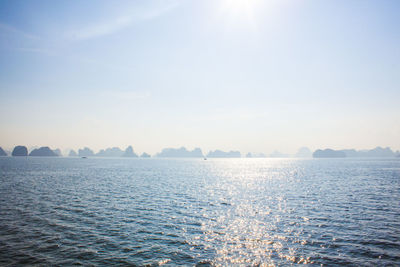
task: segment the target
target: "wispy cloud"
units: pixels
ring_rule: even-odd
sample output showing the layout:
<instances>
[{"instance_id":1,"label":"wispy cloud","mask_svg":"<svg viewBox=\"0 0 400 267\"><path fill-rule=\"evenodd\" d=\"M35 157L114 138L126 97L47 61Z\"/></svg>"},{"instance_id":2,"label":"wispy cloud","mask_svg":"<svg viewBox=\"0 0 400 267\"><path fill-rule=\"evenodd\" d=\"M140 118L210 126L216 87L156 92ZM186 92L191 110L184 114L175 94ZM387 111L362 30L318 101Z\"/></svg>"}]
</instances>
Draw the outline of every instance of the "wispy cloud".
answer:
<instances>
[{"instance_id":1,"label":"wispy cloud","mask_svg":"<svg viewBox=\"0 0 400 267\"><path fill-rule=\"evenodd\" d=\"M72 32L68 34L68 37L73 40L85 40L94 38L113 33L124 28L128 26L133 22L133 18L131 17L120 17L107 22L97 24L86 27L83 28Z\"/></svg>"},{"instance_id":2,"label":"wispy cloud","mask_svg":"<svg viewBox=\"0 0 400 267\"><path fill-rule=\"evenodd\" d=\"M40 38L39 36L28 33L25 32L13 26L7 24L1 23L0 24L0 32L4 32L9 34L13 34L26 39L37 40L41 39Z\"/></svg>"},{"instance_id":3,"label":"wispy cloud","mask_svg":"<svg viewBox=\"0 0 400 267\"><path fill-rule=\"evenodd\" d=\"M51 54L48 49L43 48L42 44L43 42L43 38L37 35L32 34L17 28L11 25L0 22L0 47L2 50L13 51L18 51L23 52L34 53Z\"/></svg>"},{"instance_id":4,"label":"wispy cloud","mask_svg":"<svg viewBox=\"0 0 400 267\"><path fill-rule=\"evenodd\" d=\"M26 47L12 47L14 48L10 48L10 50L14 50L16 51L30 53L34 53L41 54L49 56L55 56L56 54L55 52L49 49L44 48Z\"/></svg>"},{"instance_id":5,"label":"wispy cloud","mask_svg":"<svg viewBox=\"0 0 400 267\"><path fill-rule=\"evenodd\" d=\"M67 35L68 39L79 41L80 40L86 40L103 36L111 34L119 31L130 26L136 22L144 21L153 19L169 11L178 6L178 1L164 1L162 5L154 6L145 9L132 11L130 14L121 16L104 21L95 23L91 25L85 26L79 29L68 32Z\"/></svg>"}]
</instances>

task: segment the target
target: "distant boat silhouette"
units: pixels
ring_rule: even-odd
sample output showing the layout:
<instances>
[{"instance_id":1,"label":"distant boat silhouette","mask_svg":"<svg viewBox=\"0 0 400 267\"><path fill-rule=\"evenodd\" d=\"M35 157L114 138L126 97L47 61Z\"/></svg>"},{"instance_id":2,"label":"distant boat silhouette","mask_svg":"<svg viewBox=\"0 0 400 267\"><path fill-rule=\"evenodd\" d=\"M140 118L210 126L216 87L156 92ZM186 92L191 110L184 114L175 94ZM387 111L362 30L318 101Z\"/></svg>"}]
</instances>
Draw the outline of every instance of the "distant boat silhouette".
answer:
<instances>
[{"instance_id":1,"label":"distant boat silhouette","mask_svg":"<svg viewBox=\"0 0 400 267\"><path fill-rule=\"evenodd\" d=\"M207 160L206 156L205 158L204 156L204 160Z\"/></svg>"},{"instance_id":2,"label":"distant boat silhouette","mask_svg":"<svg viewBox=\"0 0 400 267\"><path fill-rule=\"evenodd\" d=\"M87 157L85 156L80 157L83 159L87 159Z\"/></svg>"}]
</instances>

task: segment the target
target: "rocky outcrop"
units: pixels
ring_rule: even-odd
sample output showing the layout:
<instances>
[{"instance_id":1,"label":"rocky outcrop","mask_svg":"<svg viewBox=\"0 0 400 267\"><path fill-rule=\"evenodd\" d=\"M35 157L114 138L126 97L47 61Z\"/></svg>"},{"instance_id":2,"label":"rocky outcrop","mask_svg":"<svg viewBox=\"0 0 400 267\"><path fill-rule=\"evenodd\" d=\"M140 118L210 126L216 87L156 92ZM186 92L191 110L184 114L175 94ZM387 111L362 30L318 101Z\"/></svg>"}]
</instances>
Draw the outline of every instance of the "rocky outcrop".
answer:
<instances>
[{"instance_id":1,"label":"rocky outcrop","mask_svg":"<svg viewBox=\"0 0 400 267\"><path fill-rule=\"evenodd\" d=\"M29 156L33 156L50 157L54 157L58 156L55 152L48 147L41 147L37 149L35 149L29 153Z\"/></svg>"},{"instance_id":2,"label":"rocky outcrop","mask_svg":"<svg viewBox=\"0 0 400 267\"><path fill-rule=\"evenodd\" d=\"M24 146L17 146L13 149L12 154L12 156L28 156L28 151L26 147Z\"/></svg>"}]
</instances>

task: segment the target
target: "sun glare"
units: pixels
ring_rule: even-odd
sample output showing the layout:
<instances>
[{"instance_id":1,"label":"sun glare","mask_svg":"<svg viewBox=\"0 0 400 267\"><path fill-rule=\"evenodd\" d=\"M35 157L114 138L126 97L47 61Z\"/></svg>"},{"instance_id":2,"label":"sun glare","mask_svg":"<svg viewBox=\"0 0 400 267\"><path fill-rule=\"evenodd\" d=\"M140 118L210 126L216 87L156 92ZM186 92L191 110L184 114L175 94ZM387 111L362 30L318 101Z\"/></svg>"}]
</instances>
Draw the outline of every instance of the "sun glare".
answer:
<instances>
[{"instance_id":1,"label":"sun glare","mask_svg":"<svg viewBox=\"0 0 400 267\"><path fill-rule=\"evenodd\" d=\"M223 0L223 8L224 8L226 12L230 13L232 15L240 17L241 16L253 16L256 9L260 2L260 0Z\"/></svg>"},{"instance_id":2,"label":"sun glare","mask_svg":"<svg viewBox=\"0 0 400 267\"><path fill-rule=\"evenodd\" d=\"M233 24L240 23L243 25L249 24L247 25L256 28L257 14L258 11L264 3L263 1L259 0L222 0L221 3L220 9L226 21L229 21L229 24Z\"/></svg>"}]
</instances>

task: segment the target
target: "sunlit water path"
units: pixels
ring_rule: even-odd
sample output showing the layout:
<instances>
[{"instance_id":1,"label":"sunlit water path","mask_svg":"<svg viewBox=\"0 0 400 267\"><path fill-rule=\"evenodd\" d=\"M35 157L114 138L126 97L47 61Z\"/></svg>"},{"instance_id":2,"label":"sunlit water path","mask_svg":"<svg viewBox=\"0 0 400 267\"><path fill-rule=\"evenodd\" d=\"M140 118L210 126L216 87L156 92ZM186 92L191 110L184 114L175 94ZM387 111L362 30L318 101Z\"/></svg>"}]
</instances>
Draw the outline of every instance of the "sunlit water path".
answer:
<instances>
[{"instance_id":1,"label":"sunlit water path","mask_svg":"<svg viewBox=\"0 0 400 267\"><path fill-rule=\"evenodd\" d=\"M217 265L284 265L302 263L313 265L367 265L376 266L400 264L400 159L321 159L317 160L273 159L141 159L21 158L0 158L0 265L70 265L74 264L93 265Z\"/></svg>"}]
</instances>

